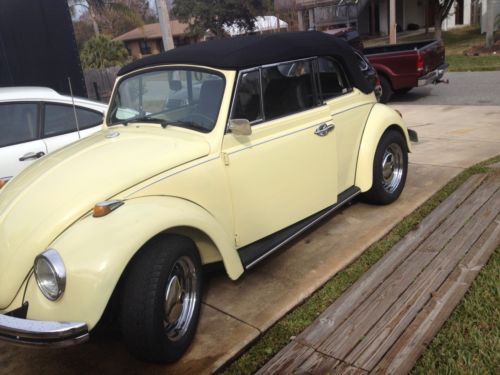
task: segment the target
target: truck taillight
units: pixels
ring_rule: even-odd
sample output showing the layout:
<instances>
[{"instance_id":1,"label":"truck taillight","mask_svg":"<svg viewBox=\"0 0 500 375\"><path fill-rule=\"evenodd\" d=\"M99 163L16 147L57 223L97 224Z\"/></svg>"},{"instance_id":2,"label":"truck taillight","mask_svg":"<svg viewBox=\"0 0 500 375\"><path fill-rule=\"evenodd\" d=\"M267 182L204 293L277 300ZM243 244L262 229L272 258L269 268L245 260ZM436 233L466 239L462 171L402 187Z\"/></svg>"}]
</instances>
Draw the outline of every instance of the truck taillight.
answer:
<instances>
[{"instance_id":1,"label":"truck taillight","mask_svg":"<svg viewBox=\"0 0 500 375\"><path fill-rule=\"evenodd\" d=\"M424 60L421 54L417 52L417 71L420 72L424 71Z\"/></svg>"}]
</instances>

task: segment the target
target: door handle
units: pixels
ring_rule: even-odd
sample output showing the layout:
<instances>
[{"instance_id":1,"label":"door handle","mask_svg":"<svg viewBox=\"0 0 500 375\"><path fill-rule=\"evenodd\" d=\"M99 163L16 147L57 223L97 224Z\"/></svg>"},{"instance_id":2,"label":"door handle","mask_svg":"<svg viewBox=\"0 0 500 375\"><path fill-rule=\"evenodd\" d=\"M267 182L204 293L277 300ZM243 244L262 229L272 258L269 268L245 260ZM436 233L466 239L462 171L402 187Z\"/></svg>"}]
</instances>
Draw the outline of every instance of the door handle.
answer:
<instances>
[{"instance_id":1,"label":"door handle","mask_svg":"<svg viewBox=\"0 0 500 375\"><path fill-rule=\"evenodd\" d=\"M321 136L322 137L327 135L330 131L334 130L335 126L335 125L332 124L322 123L315 129L315 135Z\"/></svg>"},{"instance_id":2,"label":"door handle","mask_svg":"<svg viewBox=\"0 0 500 375\"><path fill-rule=\"evenodd\" d=\"M34 152L29 152L19 158L19 161L24 161L38 159L45 155L46 154L42 151L36 153Z\"/></svg>"}]
</instances>

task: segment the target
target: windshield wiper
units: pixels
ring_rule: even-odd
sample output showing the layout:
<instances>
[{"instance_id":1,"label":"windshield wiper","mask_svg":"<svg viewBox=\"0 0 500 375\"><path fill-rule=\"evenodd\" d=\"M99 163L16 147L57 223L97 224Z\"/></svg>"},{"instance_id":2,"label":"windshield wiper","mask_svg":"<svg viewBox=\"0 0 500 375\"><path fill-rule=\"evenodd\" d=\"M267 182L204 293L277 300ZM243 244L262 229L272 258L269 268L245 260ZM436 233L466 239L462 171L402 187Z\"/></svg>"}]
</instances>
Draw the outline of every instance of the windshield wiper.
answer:
<instances>
[{"instance_id":1,"label":"windshield wiper","mask_svg":"<svg viewBox=\"0 0 500 375\"><path fill-rule=\"evenodd\" d=\"M150 115L145 115L147 116L139 116L128 119L122 122L123 125L126 126L130 123L135 122L158 123L163 127L161 128L166 128L169 123L168 121L161 119L155 118Z\"/></svg>"}]
</instances>

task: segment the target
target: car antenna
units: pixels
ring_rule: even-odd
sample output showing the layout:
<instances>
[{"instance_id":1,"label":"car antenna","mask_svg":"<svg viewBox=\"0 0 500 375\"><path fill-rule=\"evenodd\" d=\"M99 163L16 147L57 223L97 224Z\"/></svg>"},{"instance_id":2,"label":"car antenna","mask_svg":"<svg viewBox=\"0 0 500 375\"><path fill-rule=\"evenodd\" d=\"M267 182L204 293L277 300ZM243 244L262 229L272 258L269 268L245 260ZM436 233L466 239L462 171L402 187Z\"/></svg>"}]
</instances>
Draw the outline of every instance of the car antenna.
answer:
<instances>
[{"instance_id":1,"label":"car antenna","mask_svg":"<svg viewBox=\"0 0 500 375\"><path fill-rule=\"evenodd\" d=\"M71 79L72 78L68 77L68 81L72 103L74 114L77 131L78 135L78 138L81 139L80 130L78 119L77 115L76 110L74 99L73 91L72 90Z\"/></svg>"}]
</instances>

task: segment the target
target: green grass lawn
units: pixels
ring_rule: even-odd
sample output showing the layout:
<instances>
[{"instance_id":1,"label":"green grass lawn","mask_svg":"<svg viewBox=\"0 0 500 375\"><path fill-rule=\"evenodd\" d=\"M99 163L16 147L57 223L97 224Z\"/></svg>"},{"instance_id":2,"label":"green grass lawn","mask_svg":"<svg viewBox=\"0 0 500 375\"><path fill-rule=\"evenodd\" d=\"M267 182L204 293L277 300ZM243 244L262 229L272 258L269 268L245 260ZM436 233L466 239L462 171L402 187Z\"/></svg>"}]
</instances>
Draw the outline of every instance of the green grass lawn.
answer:
<instances>
[{"instance_id":1,"label":"green grass lawn","mask_svg":"<svg viewBox=\"0 0 500 375\"><path fill-rule=\"evenodd\" d=\"M485 41L485 36L480 33L479 27L462 27L443 32L443 39L446 50L446 61L450 66L449 71L489 71L500 70L500 54L487 56L465 56L463 52L473 46L484 45ZM434 33L422 34L402 36L398 38L398 43L406 43L419 41L423 40L434 39ZM366 46L384 45L388 43L388 38L381 38L370 40L365 42Z\"/></svg>"},{"instance_id":2,"label":"green grass lawn","mask_svg":"<svg viewBox=\"0 0 500 375\"><path fill-rule=\"evenodd\" d=\"M292 310L255 341L253 345L227 368L222 374L229 375L253 374L277 353L290 342L291 338L297 335L308 326L345 291L400 240L413 229L443 201L471 176L478 173L492 172L486 165L500 162L500 155L468 169L457 176L419 208L404 219L382 239L371 246L354 262L336 275L321 288L310 296L304 303ZM490 366L484 358L492 358L491 351L498 347L499 331L495 325L500 321L498 307L498 281L499 271L497 253L490 262L493 266L489 265L482 271L478 280L484 279L486 272L490 284L478 284L477 279L473 287L475 298L472 310L476 310L481 316L481 321L486 322L487 326L482 326L485 330L494 325L494 331L486 338L483 345L479 345L480 335L475 335L473 340L468 341L466 348L476 345L479 351L485 351L484 344L489 346L491 350L484 357L480 357L484 368ZM470 362L468 368L466 360L462 361L458 359L466 357L456 355L453 348L442 349L434 340L430 350L426 352L415 371L419 374L433 374L438 373L455 374L455 371L445 372L445 369L464 368L463 373L475 373L474 362ZM462 315L455 313L446 327L453 323L453 333L465 331L475 323L467 320ZM469 339L464 332L462 338L454 343L455 347L465 343ZM470 291L462 304L471 304L466 300L471 298ZM444 353L441 362L435 362L440 353ZM447 367L436 369L443 362L447 362ZM486 301L488 307L481 308L482 300ZM491 344L491 339L496 337L496 347ZM497 282L495 291L491 286L491 282ZM435 364L433 369L427 363ZM495 362L498 367L498 357Z\"/></svg>"}]
</instances>

